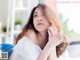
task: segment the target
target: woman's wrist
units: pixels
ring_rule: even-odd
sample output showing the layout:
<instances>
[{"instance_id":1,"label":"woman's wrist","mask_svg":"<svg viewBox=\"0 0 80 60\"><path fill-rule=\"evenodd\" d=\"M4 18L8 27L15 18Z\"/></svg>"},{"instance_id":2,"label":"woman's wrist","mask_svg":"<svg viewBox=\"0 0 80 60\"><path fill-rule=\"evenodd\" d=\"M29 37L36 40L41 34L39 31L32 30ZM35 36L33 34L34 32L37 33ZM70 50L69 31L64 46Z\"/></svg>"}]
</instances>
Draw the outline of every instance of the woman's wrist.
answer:
<instances>
[{"instance_id":1,"label":"woman's wrist","mask_svg":"<svg viewBox=\"0 0 80 60\"><path fill-rule=\"evenodd\" d=\"M48 44L49 48L54 49L52 48L56 48L56 45L50 41L48 41L47 46Z\"/></svg>"},{"instance_id":2,"label":"woman's wrist","mask_svg":"<svg viewBox=\"0 0 80 60\"><path fill-rule=\"evenodd\" d=\"M56 51L56 47L53 47L50 53L48 60L57 60L58 59L57 56Z\"/></svg>"},{"instance_id":3,"label":"woman's wrist","mask_svg":"<svg viewBox=\"0 0 80 60\"><path fill-rule=\"evenodd\" d=\"M53 47L54 46L49 43L51 42L49 42L46 44L47 48L48 46L51 51Z\"/></svg>"},{"instance_id":4,"label":"woman's wrist","mask_svg":"<svg viewBox=\"0 0 80 60\"><path fill-rule=\"evenodd\" d=\"M47 43L43 50L40 54L38 58L38 60L40 59L45 60L47 60L52 50L53 49L49 47L51 46Z\"/></svg>"}]
</instances>

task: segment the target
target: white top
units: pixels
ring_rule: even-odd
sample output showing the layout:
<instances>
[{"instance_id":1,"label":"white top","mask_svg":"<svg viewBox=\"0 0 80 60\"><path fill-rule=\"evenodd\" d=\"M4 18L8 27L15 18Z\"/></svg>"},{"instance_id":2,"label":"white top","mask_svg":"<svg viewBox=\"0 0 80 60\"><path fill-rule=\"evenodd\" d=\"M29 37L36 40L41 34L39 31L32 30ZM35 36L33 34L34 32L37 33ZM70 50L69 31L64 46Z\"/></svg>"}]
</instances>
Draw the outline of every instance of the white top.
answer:
<instances>
[{"instance_id":1,"label":"white top","mask_svg":"<svg viewBox=\"0 0 80 60\"><path fill-rule=\"evenodd\" d=\"M18 44L14 47L14 50L10 59L11 60L37 60L37 59L39 55L42 50L39 46L34 43L28 38L24 36L23 38L19 40ZM64 53L63 54L60 58L61 60L65 60L66 59L68 55Z\"/></svg>"}]
</instances>

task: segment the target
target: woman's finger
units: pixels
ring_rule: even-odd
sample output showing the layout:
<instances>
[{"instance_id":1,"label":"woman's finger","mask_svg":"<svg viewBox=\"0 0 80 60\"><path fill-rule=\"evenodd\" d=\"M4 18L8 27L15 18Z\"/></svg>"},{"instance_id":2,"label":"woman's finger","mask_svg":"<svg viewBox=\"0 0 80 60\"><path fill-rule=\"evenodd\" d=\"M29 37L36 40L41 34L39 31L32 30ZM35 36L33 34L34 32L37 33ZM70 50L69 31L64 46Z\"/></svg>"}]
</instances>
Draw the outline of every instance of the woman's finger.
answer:
<instances>
[{"instance_id":1,"label":"woman's finger","mask_svg":"<svg viewBox=\"0 0 80 60\"><path fill-rule=\"evenodd\" d=\"M55 30L55 34L58 32L56 26L52 24L51 24L53 29Z\"/></svg>"},{"instance_id":2,"label":"woman's finger","mask_svg":"<svg viewBox=\"0 0 80 60\"><path fill-rule=\"evenodd\" d=\"M55 33L54 29L50 26L49 30L50 30L52 35L56 34Z\"/></svg>"},{"instance_id":3,"label":"woman's finger","mask_svg":"<svg viewBox=\"0 0 80 60\"><path fill-rule=\"evenodd\" d=\"M57 29L53 26L49 26L51 27L49 28L52 34L55 35L57 33Z\"/></svg>"},{"instance_id":4,"label":"woman's finger","mask_svg":"<svg viewBox=\"0 0 80 60\"><path fill-rule=\"evenodd\" d=\"M56 39L56 45L58 45L62 43L63 41L63 40L62 36L58 36Z\"/></svg>"},{"instance_id":5,"label":"woman's finger","mask_svg":"<svg viewBox=\"0 0 80 60\"><path fill-rule=\"evenodd\" d=\"M48 29L49 38L53 37L52 36L51 31Z\"/></svg>"}]
</instances>

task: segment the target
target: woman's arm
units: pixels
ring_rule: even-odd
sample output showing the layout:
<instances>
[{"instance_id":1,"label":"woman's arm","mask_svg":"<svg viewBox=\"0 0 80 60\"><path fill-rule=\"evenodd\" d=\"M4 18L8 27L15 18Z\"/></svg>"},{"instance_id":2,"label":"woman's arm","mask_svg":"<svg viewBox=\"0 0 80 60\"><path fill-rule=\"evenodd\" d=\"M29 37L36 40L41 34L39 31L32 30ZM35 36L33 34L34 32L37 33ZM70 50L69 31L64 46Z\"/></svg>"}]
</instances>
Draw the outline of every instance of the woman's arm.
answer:
<instances>
[{"instance_id":1,"label":"woman's arm","mask_svg":"<svg viewBox=\"0 0 80 60\"><path fill-rule=\"evenodd\" d=\"M54 48L52 49L48 58L48 60L58 60L56 52L56 47L52 47Z\"/></svg>"},{"instance_id":2,"label":"woman's arm","mask_svg":"<svg viewBox=\"0 0 80 60\"><path fill-rule=\"evenodd\" d=\"M58 60L57 56L56 47L57 46L63 41L63 37L61 33L62 32L57 32L56 27L54 26L50 26L48 30L49 38L49 42L51 42L52 43L53 41L52 47L53 46L49 56L48 59L49 60Z\"/></svg>"},{"instance_id":3,"label":"woman's arm","mask_svg":"<svg viewBox=\"0 0 80 60\"><path fill-rule=\"evenodd\" d=\"M58 33L54 35L53 36L49 30L48 29L49 37L49 41L48 42L41 53L40 54L38 58L38 60L48 60L48 59L49 55L51 57L49 59L52 60L58 60L56 53L56 46L60 44L63 40L62 41L62 37L60 33ZM51 28L50 29L51 31Z\"/></svg>"},{"instance_id":4,"label":"woman's arm","mask_svg":"<svg viewBox=\"0 0 80 60\"><path fill-rule=\"evenodd\" d=\"M56 47L52 48L51 49L48 45L46 46L45 47L43 51L42 51L38 58L38 60L58 60L56 53Z\"/></svg>"},{"instance_id":5,"label":"woman's arm","mask_svg":"<svg viewBox=\"0 0 80 60\"><path fill-rule=\"evenodd\" d=\"M47 43L43 50L38 57L38 59L36 60L47 60L49 56L52 49L53 48L51 48L49 43Z\"/></svg>"}]
</instances>

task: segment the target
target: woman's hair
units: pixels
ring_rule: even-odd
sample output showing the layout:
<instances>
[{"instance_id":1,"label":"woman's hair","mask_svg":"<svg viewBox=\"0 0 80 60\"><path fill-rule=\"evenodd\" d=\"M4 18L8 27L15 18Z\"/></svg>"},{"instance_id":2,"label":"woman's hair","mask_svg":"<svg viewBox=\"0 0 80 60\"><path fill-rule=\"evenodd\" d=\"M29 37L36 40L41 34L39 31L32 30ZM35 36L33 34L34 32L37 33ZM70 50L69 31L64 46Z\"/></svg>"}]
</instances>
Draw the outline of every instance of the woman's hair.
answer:
<instances>
[{"instance_id":1,"label":"woman's hair","mask_svg":"<svg viewBox=\"0 0 80 60\"><path fill-rule=\"evenodd\" d=\"M37 33L38 32L35 28L33 22L33 15L36 8L40 8L42 12L43 13L45 18L47 19L49 23L55 25L58 31L58 32L62 31L61 25L59 21L58 17L54 11L50 11L52 10L47 6L44 4L39 4L35 7L34 7L30 15L28 22L24 27L21 33L20 33L16 39L16 45L17 43L25 34L28 30L28 29L32 29ZM56 47L57 54L58 58L65 50L67 46L67 40L65 36L63 36L64 38L63 42L61 44Z\"/></svg>"}]
</instances>

